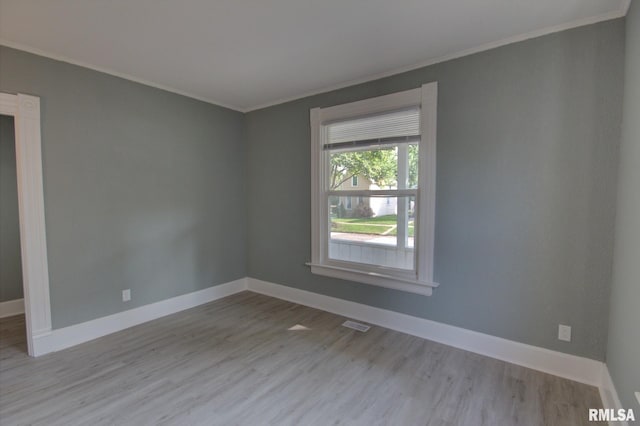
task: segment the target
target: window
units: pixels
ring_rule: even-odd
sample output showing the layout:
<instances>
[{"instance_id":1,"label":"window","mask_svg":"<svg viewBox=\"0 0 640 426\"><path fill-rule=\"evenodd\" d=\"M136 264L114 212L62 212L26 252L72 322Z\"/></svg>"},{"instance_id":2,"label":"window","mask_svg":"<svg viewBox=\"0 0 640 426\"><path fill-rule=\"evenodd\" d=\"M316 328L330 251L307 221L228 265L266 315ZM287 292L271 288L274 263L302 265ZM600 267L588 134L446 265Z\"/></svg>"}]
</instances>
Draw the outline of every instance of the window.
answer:
<instances>
[{"instance_id":1,"label":"window","mask_svg":"<svg viewBox=\"0 0 640 426\"><path fill-rule=\"evenodd\" d=\"M435 209L435 179L437 83L429 83L417 89L332 107L311 109L312 178L312 258L309 264L313 273L428 295L437 284L433 282L433 244ZM358 179L366 179L368 189L359 189ZM352 186L343 185L350 180Z\"/></svg>"}]
</instances>

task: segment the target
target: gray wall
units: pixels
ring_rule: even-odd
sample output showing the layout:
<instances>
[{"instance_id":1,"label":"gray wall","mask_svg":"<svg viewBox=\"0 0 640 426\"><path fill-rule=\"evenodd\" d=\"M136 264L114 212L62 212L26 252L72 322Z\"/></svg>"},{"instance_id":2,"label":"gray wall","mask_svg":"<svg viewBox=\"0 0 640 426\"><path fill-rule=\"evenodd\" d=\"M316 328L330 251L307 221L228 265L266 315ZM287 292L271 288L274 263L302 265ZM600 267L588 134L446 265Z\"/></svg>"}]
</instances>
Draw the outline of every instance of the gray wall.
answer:
<instances>
[{"instance_id":1,"label":"gray wall","mask_svg":"<svg viewBox=\"0 0 640 426\"><path fill-rule=\"evenodd\" d=\"M245 193L245 151L243 134L244 118L240 113L90 70L0 46L0 91L41 96L44 188L53 326L59 328L226 282L246 276ZM132 289L132 302L121 302L121 289Z\"/></svg>"},{"instance_id":2,"label":"gray wall","mask_svg":"<svg viewBox=\"0 0 640 426\"><path fill-rule=\"evenodd\" d=\"M617 389L621 402L625 408L633 408L638 420L639 407L634 396L634 391L640 391L640 192L640 5L637 1L632 3L626 19L626 56L623 117L615 241L613 276L607 356L607 364Z\"/></svg>"},{"instance_id":3,"label":"gray wall","mask_svg":"<svg viewBox=\"0 0 640 426\"><path fill-rule=\"evenodd\" d=\"M614 20L526 41L371 82L243 114L71 65L0 46L0 91L36 94L42 98L44 188L54 329L236 279L245 275L418 316L523 342L601 360L605 353L612 258L614 213L624 53L624 20ZM312 275L304 265L310 256L309 110L408 89L436 79L439 83L438 169L435 274L441 285L430 298ZM556 340L558 322L573 325L573 343ZM133 301L121 303L121 289L132 288Z\"/></svg>"},{"instance_id":4,"label":"gray wall","mask_svg":"<svg viewBox=\"0 0 640 426\"><path fill-rule=\"evenodd\" d=\"M23 295L20 243L17 184L15 147L15 134L13 118L8 116L0 116L0 302L21 299Z\"/></svg>"},{"instance_id":5,"label":"gray wall","mask_svg":"<svg viewBox=\"0 0 640 426\"><path fill-rule=\"evenodd\" d=\"M294 287L430 319L526 343L600 360L605 354L611 271L624 52L624 20L614 20L522 42L375 81L247 113L249 276ZM312 275L303 264L310 259L310 151L309 108L339 104L417 87L428 81L439 81L438 151L435 276L441 286L428 298L387 289ZM558 323L573 325L573 342L567 343L556 340Z\"/></svg>"}]
</instances>

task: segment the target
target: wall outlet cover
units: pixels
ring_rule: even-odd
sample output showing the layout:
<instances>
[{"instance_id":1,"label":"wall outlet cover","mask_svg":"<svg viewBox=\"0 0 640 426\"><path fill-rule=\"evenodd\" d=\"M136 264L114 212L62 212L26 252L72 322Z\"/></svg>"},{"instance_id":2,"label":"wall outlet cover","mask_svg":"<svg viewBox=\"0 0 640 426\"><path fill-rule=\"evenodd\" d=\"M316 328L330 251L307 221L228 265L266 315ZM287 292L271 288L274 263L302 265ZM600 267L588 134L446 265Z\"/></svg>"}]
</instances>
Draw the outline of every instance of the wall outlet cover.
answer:
<instances>
[{"instance_id":1,"label":"wall outlet cover","mask_svg":"<svg viewBox=\"0 0 640 426\"><path fill-rule=\"evenodd\" d=\"M122 300L126 302L131 300L131 290L129 289L127 289L122 291Z\"/></svg>"},{"instance_id":2,"label":"wall outlet cover","mask_svg":"<svg viewBox=\"0 0 640 426\"><path fill-rule=\"evenodd\" d=\"M558 339L562 341L570 342L571 340L571 326L565 325L560 324L558 330Z\"/></svg>"}]
</instances>

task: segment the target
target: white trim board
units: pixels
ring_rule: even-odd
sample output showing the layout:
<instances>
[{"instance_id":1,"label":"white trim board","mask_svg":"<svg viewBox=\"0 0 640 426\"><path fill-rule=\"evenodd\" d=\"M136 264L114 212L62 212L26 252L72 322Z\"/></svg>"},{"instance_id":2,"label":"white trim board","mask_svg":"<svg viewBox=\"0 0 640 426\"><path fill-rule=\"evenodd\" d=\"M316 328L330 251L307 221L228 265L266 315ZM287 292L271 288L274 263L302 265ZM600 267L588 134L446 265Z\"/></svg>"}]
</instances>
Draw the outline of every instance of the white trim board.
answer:
<instances>
[{"instance_id":1,"label":"white trim board","mask_svg":"<svg viewBox=\"0 0 640 426\"><path fill-rule=\"evenodd\" d=\"M24 299L9 300L11 301L0 302L0 318L8 317L25 313Z\"/></svg>"},{"instance_id":2,"label":"white trim board","mask_svg":"<svg viewBox=\"0 0 640 426\"><path fill-rule=\"evenodd\" d=\"M605 408L621 409L617 393L605 363L525 344L433 321L281 285L252 278L242 278L234 281L129 310L53 331L45 335L36 336L34 344L34 355L38 356L64 349L159 318L217 300L246 290L318 309L437 342L565 378L598 387Z\"/></svg>"},{"instance_id":3,"label":"white trim board","mask_svg":"<svg viewBox=\"0 0 640 426\"><path fill-rule=\"evenodd\" d=\"M243 278L223 284L217 285L201 290L132 309L67 327L59 329L55 329L50 333L43 335L35 336L34 347L34 356L38 356L64 349L156 319L204 304L243 291L247 289L246 279Z\"/></svg>"},{"instance_id":4,"label":"white trim board","mask_svg":"<svg viewBox=\"0 0 640 426\"><path fill-rule=\"evenodd\" d=\"M412 335L558 376L579 382L599 387L603 401L618 401L614 388L605 365L598 361L546 349L404 314L251 278L244 278L234 281L89 321L52 331L51 333L35 336L34 355L38 356L67 348L159 318L201 305L246 290L310 307ZM605 392L615 395L614 399Z\"/></svg>"},{"instance_id":5,"label":"white trim board","mask_svg":"<svg viewBox=\"0 0 640 426\"><path fill-rule=\"evenodd\" d=\"M619 410L624 408L621 403L616 389L607 366L604 363L602 371L601 386L600 384L599 390L604 409L613 409L617 413ZM624 421L620 421L614 422L612 421L608 424L619 426L628 426L628 422Z\"/></svg>"},{"instance_id":6,"label":"white trim board","mask_svg":"<svg viewBox=\"0 0 640 426\"><path fill-rule=\"evenodd\" d=\"M27 347L29 355L34 356L33 344L36 336L49 333L51 329L51 320L48 263L47 252L42 169L41 136L40 97L18 94L0 93L0 114L14 116L15 126L16 168L17 180L22 270Z\"/></svg>"},{"instance_id":7,"label":"white trim board","mask_svg":"<svg viewBox=\"0 0 640 426\"><path fill-rule=\"evenodd\" d=\"M602 362L521 343L433 321L379 308L340 299L248 277L247 282L248 290L258 293L311 307L433 341L558 376L597 387L601 386L603 364Z\"/></svg>"}]
</instances>

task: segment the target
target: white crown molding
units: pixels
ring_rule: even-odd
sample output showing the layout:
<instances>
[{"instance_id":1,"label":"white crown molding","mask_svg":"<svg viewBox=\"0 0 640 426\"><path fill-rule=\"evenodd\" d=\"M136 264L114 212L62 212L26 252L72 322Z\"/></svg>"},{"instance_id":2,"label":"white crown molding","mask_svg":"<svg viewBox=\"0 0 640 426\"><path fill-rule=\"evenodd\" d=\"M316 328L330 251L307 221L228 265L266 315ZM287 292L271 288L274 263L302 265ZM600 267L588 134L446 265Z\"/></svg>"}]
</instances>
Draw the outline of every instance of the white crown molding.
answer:
<instances>
[{"instance_id":1,"label":"white crown molding","mask_svg":"<svg viewBox=\"0 0 640 426\"><path fill-rule=\"evenodd\" d=\"M244 109L191 93L183 91L161 84L127 74L118 72L111 69L93 65L82 61L78 61L65 56L56 54L2 38L0 38L0 45L55 60L67 63L96 71L151 87L197 100L210 104L233 110L239 112L246 112Z\"/></svg>"},{"instance_id":2,"label":"white crown molding","mask_svg":"<svg viewBox=\"0 0 640 426\"><path fill-rule=\"evenodd\" d=\"M4 318L25 313L24 299L9 300L11 301L0 302L0 318Z\"/></svg>"},{"instance_id":3,"label":"white crown molding","mask_svg":"<svg viewBox=\"0 0 640 426\"><path fill-rule=\"evenodd\" d=\"M34 356L38 356L64 349L159 318L201 305L243 291L247 289L246 278L242 278L237 280L161 301L78 324L54 330L47 334L34 336Z\"/></svg>"},{"instance_id":4,"label":"white crown molding","mask_svg":"<svg viewBox=\"0 0 640 426\"><path fill-rule=\"evenodd\" d=\"M534 38L575 28L622 17L627 14L628 4L619 10L595 16L572 21L567 23L549 27L510 37L471 48L430 59L411 65L351 80L334 85L328 86L289 97L282 98L275 101L264 103L257 106L245 108L243 112L250 112L320 94L384 78L466 56ZM627 4L632 0L625 0Z\"/></svg>"},{"instance_id":5,"label":"white crown molding","mask_svg":"<svg viewBox=\"0 0 640 426\"><path fill-rule=\"evenodd\" d=\"M77 61L70 58L9 40L0 38L0 45L24 51L52 59L83 67L114 76L187 97L240 112L245 113L328 92L410 71L454 59L541 36L617 18L623 17L627 14L631 0L623 0L622 4L620 9L603 14L577 20L555 26L548 27L488 43L475 47L433 58L411 65L346 81L335 85L325 86L321 88L304 92L300 94L282 98L253 106L241 107L220 102L213 99L176 89L168 86L102 67L92 65L82 61Z\"/></svg>"},{"instance_id":6,"label":"white crown molding","mask_svg":"<svg viewBox=\"0 0 640 426\"><path fill-rule=\"evenodd\" d=\"M626 16L630 7L631 1L632 0L624 0L622 1L621 10L621 16Z\"/></svg>"},{"instance_id":7,"label":"white crown molding","mask_svg":"<svg viewBox=\"0 0 640 426\"><path fill-rule=\"evenodd\" d=\"M247 278L248 291L258 293L333 313L338 315L412 335L504 361L597 387L601 386L603 362L509 340L466 329L383 309L268 282L252 278Z\"/></svg>"}]
</instances>

